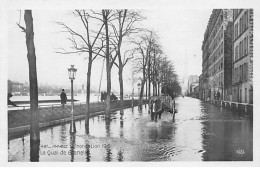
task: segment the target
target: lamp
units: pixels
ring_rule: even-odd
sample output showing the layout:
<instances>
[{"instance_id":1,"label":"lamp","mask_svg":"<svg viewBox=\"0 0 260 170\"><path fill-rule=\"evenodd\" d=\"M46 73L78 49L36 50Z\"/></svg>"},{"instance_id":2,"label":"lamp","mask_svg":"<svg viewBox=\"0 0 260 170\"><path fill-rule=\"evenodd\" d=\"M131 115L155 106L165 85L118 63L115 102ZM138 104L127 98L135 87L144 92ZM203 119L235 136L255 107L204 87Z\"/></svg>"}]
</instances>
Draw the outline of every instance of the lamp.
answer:
<instances>
[{"instance_id":1,"label":"lamp","mask_svg":"<svg viewBox=\"0 0 260 170\"><path fill-rule=\"evenodd\" d=\"M71 115L72 113L70 128L70 133L75 133L76 131L76 129L74 117L74 101L73 86L73 80L75 79L76 75L77 69L74 68L74 65L71 65L71 68L68 68L68 71L69 79L71 79Z\"/></svg>"},{"instance_id":2,"label":"lamp","mask_svg":"<svg viewBox=\"0 0 260 170\"><path fill-rule=\"evenodd\" d=\"M141 103L140 98L140 92L141 84L139 82L137 85L138 89L139 100Z\"/></svg>"}]
</instances>

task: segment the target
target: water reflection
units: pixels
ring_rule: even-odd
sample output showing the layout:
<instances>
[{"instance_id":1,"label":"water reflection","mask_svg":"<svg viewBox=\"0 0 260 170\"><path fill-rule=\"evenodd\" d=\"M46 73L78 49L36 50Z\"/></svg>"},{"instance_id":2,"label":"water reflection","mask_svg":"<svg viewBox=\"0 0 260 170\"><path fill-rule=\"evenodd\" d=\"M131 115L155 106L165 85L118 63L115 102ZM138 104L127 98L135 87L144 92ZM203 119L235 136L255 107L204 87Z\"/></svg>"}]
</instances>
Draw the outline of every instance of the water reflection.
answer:
<instances>
[{"instance_id":1,"label":"water reflection","mask_svg":"<svg viewBox=\"0 0 260 170\"><path fill-rule=\"evenodd\" d=\"M33 162L39 162L39 157L40 145L40 141L32 141L31 139L30 144L30 161Z\"/></svg>"},{"instance_id":2,"label":"water reflection","mask_svg":"<svg viewBox=\"0 0 260 170\"><path fill-rule=\"evenodd\" d=\"M111 133L110 128L111 119L109 118L105 118L105 123L106 133L106 137L109 138L110 138L110 131Z\"/></svg>"},{"instance_id":3,"label":"water reflection","mask_svg":"<svg viewBox=\"0 0 260 170\"><path fill-rule=\"evenodd\" d=\"M29 134L21 138L11 139L8 141L9 161L87 161L85 162L94 161L192 161L231 160L252 160L253 131L252 120L247 116L231 112L227 110L203 103L196 99L186 98L177 98L176 105L178 112L173 120L173 115L169 113L163 113L161 119L156 122L151 121L148 111L148 107L135 107L124 110L124 114L117 112L111 115L111 119L105 119L104 115L91 118L89 122L90 133L86 134L84 125L86 121L82 120L76 122L77 134L69 134L69 123L62 124L58 126L54 126L41 131L41 145L48 145L48 148L40 148L41 150L46 151L50 150L59 152L63 151L70 154L64 155L39 155L39 142L30 149ZM53 148L54 145L69 146L66 148ZM82 154L78 153L82 150Z\"/></svg>"},{"instance_id":4,"label":"water reflection","mask_svg":"<svg viewBox=\"0 0 260 170\"><path fill-rule=\"evenodd\" d=\"M124 119L122 114L120 117L120 130L119 128L120 134L120 138L123 138L124 136Z\"/></svg>"},{"instance_id":5,"label":"water reflection","mask_svg":"<svg viewBox=\"0 0 260 170\"><path fill-rule=\"evenodd\" d=\"M118 161L120 162L124 161L123 153L122 150L119 150L118 153Z\"/></svg>"},{"instance_id":6,"label":"water reflection","mask_svg":"<svg viewBox=\"0 0 260 170\"><path fill-rule=\"evenodd\" d=\"M143 105L139 105L138 108L139 115L140 114L142 114L143 110Z\"/></svg>"},{"instance_id":7,"label":"water reflection","mask_svg":"<svg viewBox=\"0 0 260 170\"><path fill-rule=\"evenodd\" d=\"M203 141L202 139L203 147L203 161L233 161L235 160L240 161L248 161L253 160L253 147L252 149L253 143L253 123L251 118L243 114L237 113L232 113L231 111L221 108L215 108L210 105L205 105L202 107L206 107L207 112L203 113L207 115L207 118L202 123L203 127L202 128L202 135ZM212 113L208 115L207 113Z\"/></svg>"},{"instance_id":8,"label":"water reflection","mask_svg":"<svg viewBox=\"0 0 260 170\"><path fill-rule=\"evenodd\" d=\"M70 148L69 155L71 155L71 162L74 162L74 158L75 148L75 133L70 133Z\"/></svg>"},{"instance_id":9,"label":"water reflection","mask_svg":"<svg viewBox=\"0 0 260 170\"><path fill-rule=\"evenodd\" d=\"M86 141L85 147L86 149L85 153L86 159L87 160L85 161L90 162L91 157L90 154L90 147L88 146L90 146L87 140Z\"/></svg>"},{"instance_id":10,"label":"water reflection","mask_svg":"<svg viewBox=\"0 0 260 170\"><path fill-rule=\"evenodd\" d=\"M111 147L108 143L108 145L106 145L106 154L105 161L109 162L112 161L112 154Z\"/></svg>"},{"instance_id":11,"label":"water reflection","mask_svg":"<svg viewBox=\"0 0 260 170\"><path fill-rule=\"evenodd\" d=\"M59 135L60 133L59 140L63 146L64 145L66 144L67 136L67 125L66 124L62 124L60 127L60 131ZM55 141L53 139L53 137L52 135L51 141Z\"/></svg>"}]
</instances>

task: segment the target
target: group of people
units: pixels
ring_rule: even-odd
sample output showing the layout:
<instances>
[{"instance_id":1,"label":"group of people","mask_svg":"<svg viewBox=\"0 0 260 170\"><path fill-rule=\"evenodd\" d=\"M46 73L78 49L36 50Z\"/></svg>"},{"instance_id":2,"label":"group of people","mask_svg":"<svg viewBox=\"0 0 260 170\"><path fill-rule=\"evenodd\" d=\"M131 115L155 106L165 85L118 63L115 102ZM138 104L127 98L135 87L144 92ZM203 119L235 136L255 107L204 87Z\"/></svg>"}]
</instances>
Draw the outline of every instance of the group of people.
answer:
<instances>
[{"instance_id":1,"label":"group of people","mask_svg":"<svg viewBox=\"0 0 260 170\"><path fill-rule=\"evenodd\" d=\"M214 91L214 94L215 100L219 100L220 98L220 94L219 90L216 94Z\"/></svg>"},{"instance_id":2,"label":"group of people","mask_svg":"<svg viewBox=\"0 0 260 170\"><path fill-rule=\"evenodd\" d=\"M107 93L108 92L102 91L101 94L101 99L102 103L104 101L106 101ZM114 95L113 91L110 96L110 100L112 101L116 101L119 99Z\"/></svg>"},{"instance_id":3,"label":"group of people","mask_svg":"<svg viewBox=\"0 0 260 170\"><path fill-rule=\"evenodd\" d=\"M67 96L64 89L62 89L62 91L60 95L61 103L62 107L64 108L65 103L66 105L67 100ZM17 105L9 99L13 96L11 93L8 93L7 98L8 105L11 105L17 107ZM101 92L101 101L105 101L106 99L107 93L105 92ZM119 99L114 95L114 93L112 92L110 97L111 101L115 101Z\"/></svg>"},{"instance_id":4,"label":"group of people","mask_svg":"<svg viewBox=\"0 0 260 170\"><path fill-rule=\"evenodd\" d=\"M161 116L164 111L166 111L172 113L172 114L176 112L175 111L173 106L171 103L171 106L168 106L158 97L159 98L155 98L150 101L150 106L151 116L151 120L154 121L154 120L157 121L157 117L159 119L161 119Z\"/></svg>"}]
</instances>

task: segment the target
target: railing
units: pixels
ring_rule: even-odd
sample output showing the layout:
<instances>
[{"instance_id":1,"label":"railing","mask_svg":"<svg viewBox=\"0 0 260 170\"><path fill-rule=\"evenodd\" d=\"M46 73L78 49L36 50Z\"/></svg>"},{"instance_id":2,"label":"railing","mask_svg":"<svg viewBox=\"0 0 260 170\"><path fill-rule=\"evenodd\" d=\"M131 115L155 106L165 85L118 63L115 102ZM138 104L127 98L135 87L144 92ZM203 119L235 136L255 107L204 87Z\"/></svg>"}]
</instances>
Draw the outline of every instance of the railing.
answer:
<instances>
[{"instance_id":1,"label":"railing","mask_svg":"<svg viewBox=\"0 0 260 170\"><path fill-rule=\"evenodd\" d=\"M229 109L233 111L240 112L248 114L252 114L253 112L253 104L243 103L234 102L228 101L215 100L211 100L211 103L215 105Z\"/></svg>"},{"instance_id":2,"label":"railing","mask_svg":"<svg viewBox=\"0 0 260 170\"><path fill-rule=\"evenodd\" d=\"M45 124L49 122L55 121L60 122L60 120L65 121L69 120L71 117L71 106L68 104L63 107L59 104L53 104L51 105L43 105L39 106L38 111L39 118L38 116L39 123L41 123ZM8 127L11 128L24 126L28 126L30 123L30 111L29 107L27 108L23 107L23 109L17 110L9 110L8 113ZM104 102L91 102L89 106L90 117L91 116L96 114L92 113L104 114L105 109L106 107L106 103ZM75 103L74 108L74 113L75 117L84 117L86 108L86 104L84 103ZM115 110L120 109L120 101L111 101L111 105L110 109ZM132 100L125 100L124 103L124 108L131 107L132 105ZM138 101L134 99L134 106L138 105Z\"/></svg>"}]
</instances>

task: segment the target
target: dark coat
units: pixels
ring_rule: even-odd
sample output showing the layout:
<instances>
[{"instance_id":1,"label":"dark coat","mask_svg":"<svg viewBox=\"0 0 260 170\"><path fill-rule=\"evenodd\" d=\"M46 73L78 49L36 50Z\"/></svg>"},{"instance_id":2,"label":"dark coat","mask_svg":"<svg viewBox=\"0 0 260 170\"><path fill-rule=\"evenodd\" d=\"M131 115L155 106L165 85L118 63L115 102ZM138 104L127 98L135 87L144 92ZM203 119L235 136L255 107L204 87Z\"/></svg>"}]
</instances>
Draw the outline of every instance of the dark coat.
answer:
<instances>
[{"instance_id":1,"label":"dark coat","mask_svg":"<svg viewBox=\"0 0 260 170\"><path fill-rule=\"evenodd\" d=\"M61 104L66 104L67 98L65 91L64 93L63 91L60 95L61 100Z\"/></svg>"}]
</instances>

